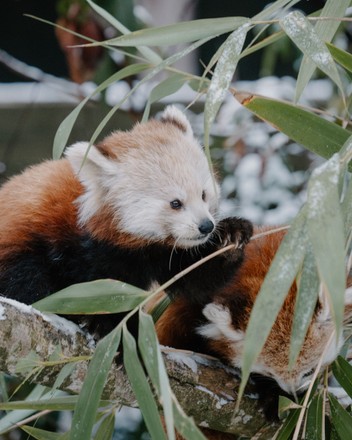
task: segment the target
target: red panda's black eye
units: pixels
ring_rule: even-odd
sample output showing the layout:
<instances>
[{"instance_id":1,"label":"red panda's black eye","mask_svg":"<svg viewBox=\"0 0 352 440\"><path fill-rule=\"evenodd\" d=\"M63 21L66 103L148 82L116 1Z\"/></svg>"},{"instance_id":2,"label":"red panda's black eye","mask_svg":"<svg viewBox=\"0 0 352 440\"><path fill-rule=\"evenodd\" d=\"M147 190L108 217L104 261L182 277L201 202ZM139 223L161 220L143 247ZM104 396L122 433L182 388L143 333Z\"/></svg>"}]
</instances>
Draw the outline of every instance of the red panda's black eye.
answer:
<instances>
[{"instance_id":1,"label":"red panda's black eye","mask_svg":"<svg viewBox=\"0 0 352 440\"><path fill-rule=\"evenodd\" d=\"M170 204L171 208L177 210L181 208L182 208L183 204L182 203L179 199L176 199L170 202Z\"/></svg>"},{"instance_id":2,"label":"red panda's black eye","mask_svg":"<svg viewBox=\"0 0 352 440\"><path fill-rule=\"evenodd\" d=\"M205 201L206 199L206 193L203 189L202 196L202 200Z\"/></svg>"},{"instance_id":3,"label":"red panda's black eye","mask_svg":"<svg viewBox=\"0 0 352 440\"><path fill-rule=\"evenodd\" d=\"M310 376L315 372L315 368L313 368L307 372L303 374L303 378L309 377Z\"/></svg>"}]
</instances>

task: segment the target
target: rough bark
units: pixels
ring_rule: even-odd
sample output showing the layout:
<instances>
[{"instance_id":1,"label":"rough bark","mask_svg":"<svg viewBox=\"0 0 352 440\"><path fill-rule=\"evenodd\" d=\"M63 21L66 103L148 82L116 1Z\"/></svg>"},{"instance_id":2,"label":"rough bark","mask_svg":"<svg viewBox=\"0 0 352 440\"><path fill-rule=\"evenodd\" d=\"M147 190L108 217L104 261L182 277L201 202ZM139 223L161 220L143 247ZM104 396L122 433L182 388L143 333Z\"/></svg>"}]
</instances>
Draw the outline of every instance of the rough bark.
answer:
<instances>
[{"instance_id":1,"label":"rough bark","mask_svg":"<svg viewBox=\"0 0 352 440\"><path fill-rule=\"evenodd\" d=\"M193 417L202 426L245 436L261 439L271 439L278 426L274 424L268 426L253 390L249 387L241 403L241 409L236 413L235 408L239 379L235 372L214 359L191 352L187 352L164 348L163 354L172 389L187 414ZM28 306L3 298L0 301L0 370L12 375L24 378L29 374L22 359L31 359L29 369L51 359L54 353L59 351L63 357L90 356L94 351L94 342L91 336L85 333L74 324L55 315L45 315ZM114 363L109 374L102 398L115 400L127 406L138 406L122 366ZM59 388L72 393L79 393L87 371L88 359L76 363L73 371ZM34 378L34 382L52 386L62 365L44 367Z\"/></svg>"}]
</instances>

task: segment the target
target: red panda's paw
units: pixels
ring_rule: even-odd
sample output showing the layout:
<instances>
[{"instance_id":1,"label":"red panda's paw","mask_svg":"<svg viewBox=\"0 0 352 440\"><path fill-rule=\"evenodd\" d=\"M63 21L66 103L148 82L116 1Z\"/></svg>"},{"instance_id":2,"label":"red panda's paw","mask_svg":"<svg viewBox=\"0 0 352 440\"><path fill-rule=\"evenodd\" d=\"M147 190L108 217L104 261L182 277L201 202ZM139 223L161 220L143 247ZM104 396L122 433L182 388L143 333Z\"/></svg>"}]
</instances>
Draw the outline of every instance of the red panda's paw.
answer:
<instances>
[{"instance_id":1,"label":"red panda's paw","mask_svg":"<svg viewBox=\"0 0 352 440\"><path fill-rule=\"evenodd\" d=\"M231 260L234 260L242 256L244 247L249 241L253 233L253 226L251 222L245 219L241 218L234 217L230 217L222 220L218 223L217 232L218 237L220 242L220 247L224 247L231 244L236 245L233 249L223 254L225 257Z\"/></svg>"}]
</instances>

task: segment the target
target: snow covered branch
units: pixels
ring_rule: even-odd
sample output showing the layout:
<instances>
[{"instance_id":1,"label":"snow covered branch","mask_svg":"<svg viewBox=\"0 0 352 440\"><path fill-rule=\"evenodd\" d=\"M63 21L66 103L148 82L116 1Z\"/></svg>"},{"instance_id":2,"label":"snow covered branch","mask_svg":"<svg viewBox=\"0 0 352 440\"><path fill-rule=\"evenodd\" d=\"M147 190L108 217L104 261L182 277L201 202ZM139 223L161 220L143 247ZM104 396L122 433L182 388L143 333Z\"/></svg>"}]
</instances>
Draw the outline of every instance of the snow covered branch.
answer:
<instances>
[{"instance_id":1,"label":"snow covered branch","mask_svg":"<svg viewBox=\"0 0 352 440\"><path fill-rule=\"evenodd\" d=\"M63 365L70 359L75 361L71 374L65 379L60 388L71 393L79 393L87 371L88 359L94 351L95 344L91 336L83 332L79 327L63 318L52 315L45 315L30 307L9 299L0 298L0 371L23 378L28 377L29 371L36 369L33 381L48 386L53 385ZM170 349L163 349L164 359L173 391L186 412L204 427L209 427L251 437L261 431L257 439L270 439L278 427L274 425L268 426L263 413L259 406L253 390L249 389L242 401L240 411L236 413L235 406L239 382L233 371L225 367L219 361L193 353ZM103 395L104 399L116 400L127 406L138 406L122 366L114 363L109 374Z\"/></svg>"}]
</instances>

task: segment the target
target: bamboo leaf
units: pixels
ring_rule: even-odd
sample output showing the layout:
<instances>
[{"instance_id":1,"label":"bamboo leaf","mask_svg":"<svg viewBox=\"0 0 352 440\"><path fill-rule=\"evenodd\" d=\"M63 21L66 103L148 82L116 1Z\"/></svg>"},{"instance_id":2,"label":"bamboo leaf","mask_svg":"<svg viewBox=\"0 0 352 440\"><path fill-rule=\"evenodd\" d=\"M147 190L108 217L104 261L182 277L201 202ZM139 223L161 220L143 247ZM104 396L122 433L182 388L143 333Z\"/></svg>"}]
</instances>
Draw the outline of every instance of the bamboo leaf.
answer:
<instances>
[{"instance_id":1,"label":"bamboo leaf","mask_svg":"<svg viewBox=\"0 0 352 440\"><path fill-rule=\"evenodd\" d=\"M323 430L324 417L323 398L321 393L317 393L310 402L307 414L306 425L306 431L305 440L319 440L323 439L323 435L324 429Z\"/></svg>"},{"instance_id":2,"label":"bamboo leaf","mask_svg":"<svg viewBox=\"0 0 352 440\"><path fill-rule=\"evenodd\" d=\"M297 80L295 101L298 101L302 93L312 76L316 67L315 63L305 54L303 57ZM347 9L350 4L350 0L339 0L338 2L335 0L327 0L320 14L320 17L332 17L334 18L343 17ZM335 19L330 21L317 21L314 27L314 30L319 38L325 43L331 41L340 25L339 21Z\"/></svg>"},{"instance_id":3,"label":"bamboo leaf","mask_svg":"<svg viewBox=\"0 0 352 440\"><path fill-rule=\"evenodd\" d=\"M175 425L178 431L185 439L194 440L206 440L192 418L188 417L180 406L171 390L167 374L160 350L159 345L155 331L152 318L141 311L140 313L139 344L140 351L147 370L153 384L156 388L161 402L163 406L164 418L167 429L169 439L174 438L174 434L173 425Z\"/></svg>"},{"instance_id":4,"label":"bamboo leaf","mask_svg":"<svg viewBox=\"0 0 352 440\"><path fill-rule=\"evenodd\" d=\"M48 409L54 411L73 410L79 396L68 396L64 395L61 397L51 397L28 401L28 400L15 401L5 402L0 403L0 410L16 410L29 409L37 411Z\"/></svg>"},{"instance_id":5,"label":"bamboo leaf","mask_svg":"<svg viewBox=\"0 0 352 440\"><path fill-rule=\"evenodd\" d=\"M345 233L346 241L347 242L349 238L352 231L352 212L351 208L352 204L352 180L349 179L347 186L343 192L343 199L341 204L342 214L344 222L344 229ZM352 134L347 140L341 149L339 153L340 158L343 169L342 177L346 177L346 170L350 161L352 157Z\"/></svg>"},{"instance_id":6,"label":"bamboo leaf","mask_svg":"<svg viewBox=\"0 0 352 440\"><path fill-rule=\"evenodd\" d=\"M156 85L151 92L148 99L143 115L142 122L145 122L149 118L150 108L152 104L160 100L165 97L177 92L183 85L187 83L187 77L183 74L175 73Z\"/></svg>"},{"instance_id":7,"label":"bamboo leaf","mask_svg":"<svg viewBox=\"0 0 352 440\"><path fill-rule=\"evenodd\" d=\"M352 54L349 53L333 45L333 44L328 43L326 44L329 50L336 62L337 62L348 71L352 74Z\"/></svg>"},{"instance_id":8,"label":"bamboo leaf","mask_svg":"<svg viewBox=\"0 0 352 440\"><path fill-rule=\"evenodd\" d=\"M206 148L209 148L209 138L211 125L225 97L237 66L247 33L250 27L248 21L229 35L222 47L222 51L217 63L207 94L204 113L204 143Z\"/></svg>"},{"instance_id":9,"label":"bamboo leaf","mask_svg":"<svg viewBox=\"0 0 352 440\"><path fill-rule=\"evenodd\" d=\"M7 402L9 399L7 388L6 380L5 377L6 377L5 373L0 373L0 395L3 402Z\"/></svg>"},{"instance_id":10,"label":"bamboo leaf","mask_svg":"<svg viewBox=\"0 0 352 440\"><path fill-rule=\"evenodd\" d=\"M90 0L87 0L88 4L102 17L109 23L123 34L127 35L132 32L123 25L123 24L110 14L107 11ZM154 64L161 63L162 59L158 54L148 47L144 46L139 46L138 49L141 54L149 61Z\"/></svg>"},{"instance_id":11,"label":"bamboo leaf","mask_svg":"<svg viewBox=\"0 0 352 440\"><path fill-rule=\"evenodd\" d=\"M313 253L310 246L308 246L306 255L303 264L302 272L299 280L295 306L291 337L289 366L292 367L296 361L300 352L302 346L316 306L319 290L320 282Z\"/></svg>"},{"instance_id":12,"label":"bamboo leaf","mask_svg":"<svg viewBox=\"0 0 352 440\"><path fill-rule=\"evenodd\" d=\"M34 427L26 425L22 426L21 425L21 429L31 436L37 440L63 440L68 438L66 434L52 432Z\"/></svg>"},{"instance_id":13,"label":"bamboo leaf","mask_svg":"<svg viewBox=\"0 0 352 440\"><path fill-rule=\"evenodd\" d=\"M63 366L63 367L60 372L56 378L55 382L52 388L54 390L55 390L60 387L66 378L70 376L71 372L72 373L76 366L76 362L70 362Z\"/></svg>"},{"instance_id":14,"label":"bamboo leaf","mask_svg":"<svg viewBox=\"0 0 352 440\"><path fill-rule=\"evenodd\" d=\"M185 439L190 440L206 440L205 436L201 432L194 422L194 420L186 415L183 410L174 399L174 404L173 408L175 424L177 430Z\"/></svg>"},{"instance_id":15,"label":"bamboo leaf","mask_svg":"<svg viewBox=\"0 0 352 440\"><path fill-rule=\"evenodd\" d=\"M110 333L98 342L95 352L89 365L87 374L82 387L74 412L72 422L72 427L70 435L70 440L76 440L89 439L91 435L92 430L96 417L96 413L99 406L101 394L103 390L106 379L121 339L121 327L117 327Z\"/></svg>"},{"instance_id":16,"label":"bamboo leaf","mask_svg":"<svg viewBox=\"0 0 352 440\"><path fill-rule=\"evenodd\" d=\"M86 103L95 96L107 88L111 84L129 76L134 75L150 67L150 64L133 64L122 69L111 76L97 87L94 92L81 101L75 108L61 123L55 135L53 147L53 158L56 159L60 158L67 144L70 134L80 112Z\"/></svg>"},{"instance_id":17,"label":"bamboo leaf","mask_svg":"<svg viewBox=\"0 0 352 440\"><path fill-rule=\"evenodd\" d=\"M155 330L154 323L152 317L140 310L139 317L139 322L138 345L145 366L149 376L156 390L163 407L164 418L167 430L168 438L170 440L175 440L172 394L166 370L161 354L160 348Z\"/></svg>"},{"instance_id":18,"label":"bamboo leaf","mask_svg":"<svg viewBox=\"0 0 352 440\"><path fill-rule=\"evenodd\" d=\"M250 95L241 93L235 93L235 98L239 100L246 108L263 120L269 123L296 142L302 145L311 151L325 158L330 158L334 153L338 152L349 137L351 133L335 124L301 108L289 103L275 100L254 95Z\"/></svg>"},{"instance_id":19,"label":"bamboo leaf","mask_svg":"<svg viewBox=\"0 0 352 440\"><path fill-rule=\"evenodd\" d=\"M20 422L37 411L33 409L26 409L20 410L11 411L11 412L3 416L0 420L0 435L5 433L9 430L16 424ZM26 402L37 401L42 396L46 389L45 387L40 385L36 385L30 393L25 400Z\"/></svg>"},{"instance_id":20,"label":"bamboo leaf","mask_svg":"<svg viewBox=\"0 0 352 440\"><path fill-rule=\"evenodd\" d=\"M336 154L327 162L318 168L314 170L308 186L307 207L307 228L309 237L317 265L320 278L325 288L329 301L333 318L335 322L337 334L339 334L343 322L344 306L345 284L345 250L344 226L339 199L338 185L341 168L339 156Z\"/></svg>"},{"instance_id":21,"label":"bamboo leaf","mask_svg":"<svg viewBox=\"0 0 352 440\"><path fill-rule=\"evenodd\" d=\"M135 340L127 329L126 325L124 325L123 330L124 363L129 380L138 401L139 406L143 415L148 431L153 439L166 440L166 436L162 426L156 402L137 354L137 349Z\"/></svg>"},{"instance_id":22,"label":"bamboo leaf","mask_svg":"<svg viewBox=\"0 0 352 440\"><path fill-rule=\"evenodd\" d=\"M41 311L45 312L65 314L100 314L126 312L136 307L148 296L147 292L126 283L110 279L74 284L33 304L34 307Z\"/></svg>"},{"instance_id":23,"label":"bamboo leaf","mask_svg":"<svg viewBox=\"0 0 352 440\"><path fill-rule=\"evenodd\" d=\"M99 426L95 434L94 439L95 440L109 440L113 439L113 437L115 426L115 412L108 414L102 421Z\"/></svg>"},{"instance_id":24,"label":"bamboo leaf","mask_svg":"<svg viewBox=\"0 0 352 440\"><path fill-rule=\"evenodd\" d=\"M335 361L332 366L332 370L334 375L336 379L350 397L352 398L352 366L343 358L340 355Z\"/></svg>"},{"instance_id":25,"label":"bamboo leaf","mask_svg":"<svg viewBox=\"0 0 352 440\"><path fill-rule=\"evenodd\" d=\"M253 17L253 20L267 20L272 18L278 14L281 14L283 9L291 8L301 0L278 0L276 1L271 3L260 12Z\"/></svg>"},{"instance_id":26,"label":"bamboo leaf","mask_svg":"<svg viewBox=\"0 0 352 440\"><path fill-rule=\"evenodd\" d=\"M329 77L332 79L341 91L342 96L344 96L343 88L337 68L331 55L324 43L306 17L300 11L295 11L290 13L280 20L280 24L288 36L307 57L321 70ZM303 86L303 81L307 79L307 76L300 81Z\"/></svg>"},{"instance_id":27,"label":"bamboo leaf","mask_svg":"<svg viewBox=\"0 0 352 440\"><path fill-rule=\"evenodd\" d=\"M350 180L348 184L347 188L344 194L344 197L342 205L342 211L344 220L345 230L345 236L346 234L347 238L351 231L352 227L352 212L351 208L352 204L352 180Z\"/></svg>"},{"instance_id":28,"label":"bamboo leaf","mask_svg":"<svg viewBox=\"0 0 352 440\"><path fill-rule=\"evenodd\" d=\"M238 17L230 17L203 19L182 22L165 26L140 30L115 38L101 42L88 43L87 46L108 45L122 47L135 46L137 47L141 45L146 46L166 46L192 42L206 38L212 38L227 32L230 32L248 22L249 18Z\"/></svg>"},{"instance_id":29,"label":"bamboo leaf","mask_svg":"<svg viewBox=\"0 0 352 440\"><path fill-rule=\"evenodd\" d=\"M341 440L350 440L352 437L352 416L341 406L337 400L333 395L329 394L329 398L331 413L331 421L333 425Z\"/></svg>"},{"instance_id":30,"label":"bamboo leaf","mask_svg":"<svg viewBox=\"0 0 352 440\"><path fill-rule=\"evenodd\" d=\"M239 392L239 397L241 397L252 366L261 351L290 288L303 261L304 256L306 252L307 240L307 235L305 227L306 217L306 212L304 208L295 219L288 232L285 236L266 276L255 302L246 331L244 348L243 352L242 375L242 380Z\"/></svg>"},{"instance_id":31,"label":"bamboo leaf","mask_svg":"<svg viewBox=\"0 0 352 440\"><path fill-rule=\"evenodd\" d=\"M280 418L283 418L288 411L301 408L303 407L291 399L285 396L279 396L278 414Z\"/></svg>"},{"instance_id":32,"label":"bamboo leaf","mask_svg":"<svg viewBox=\"0 0 352 440\"><path fill-rule=\"evenodd\" d=\"M295 409L297 410L291 410L288 416L281 427L280 428L277 435L275 436L275 440L289 440L292 438L291 436L296 426L299 416L301 410L299 409Z\"/></svg>"}]
</instances>

